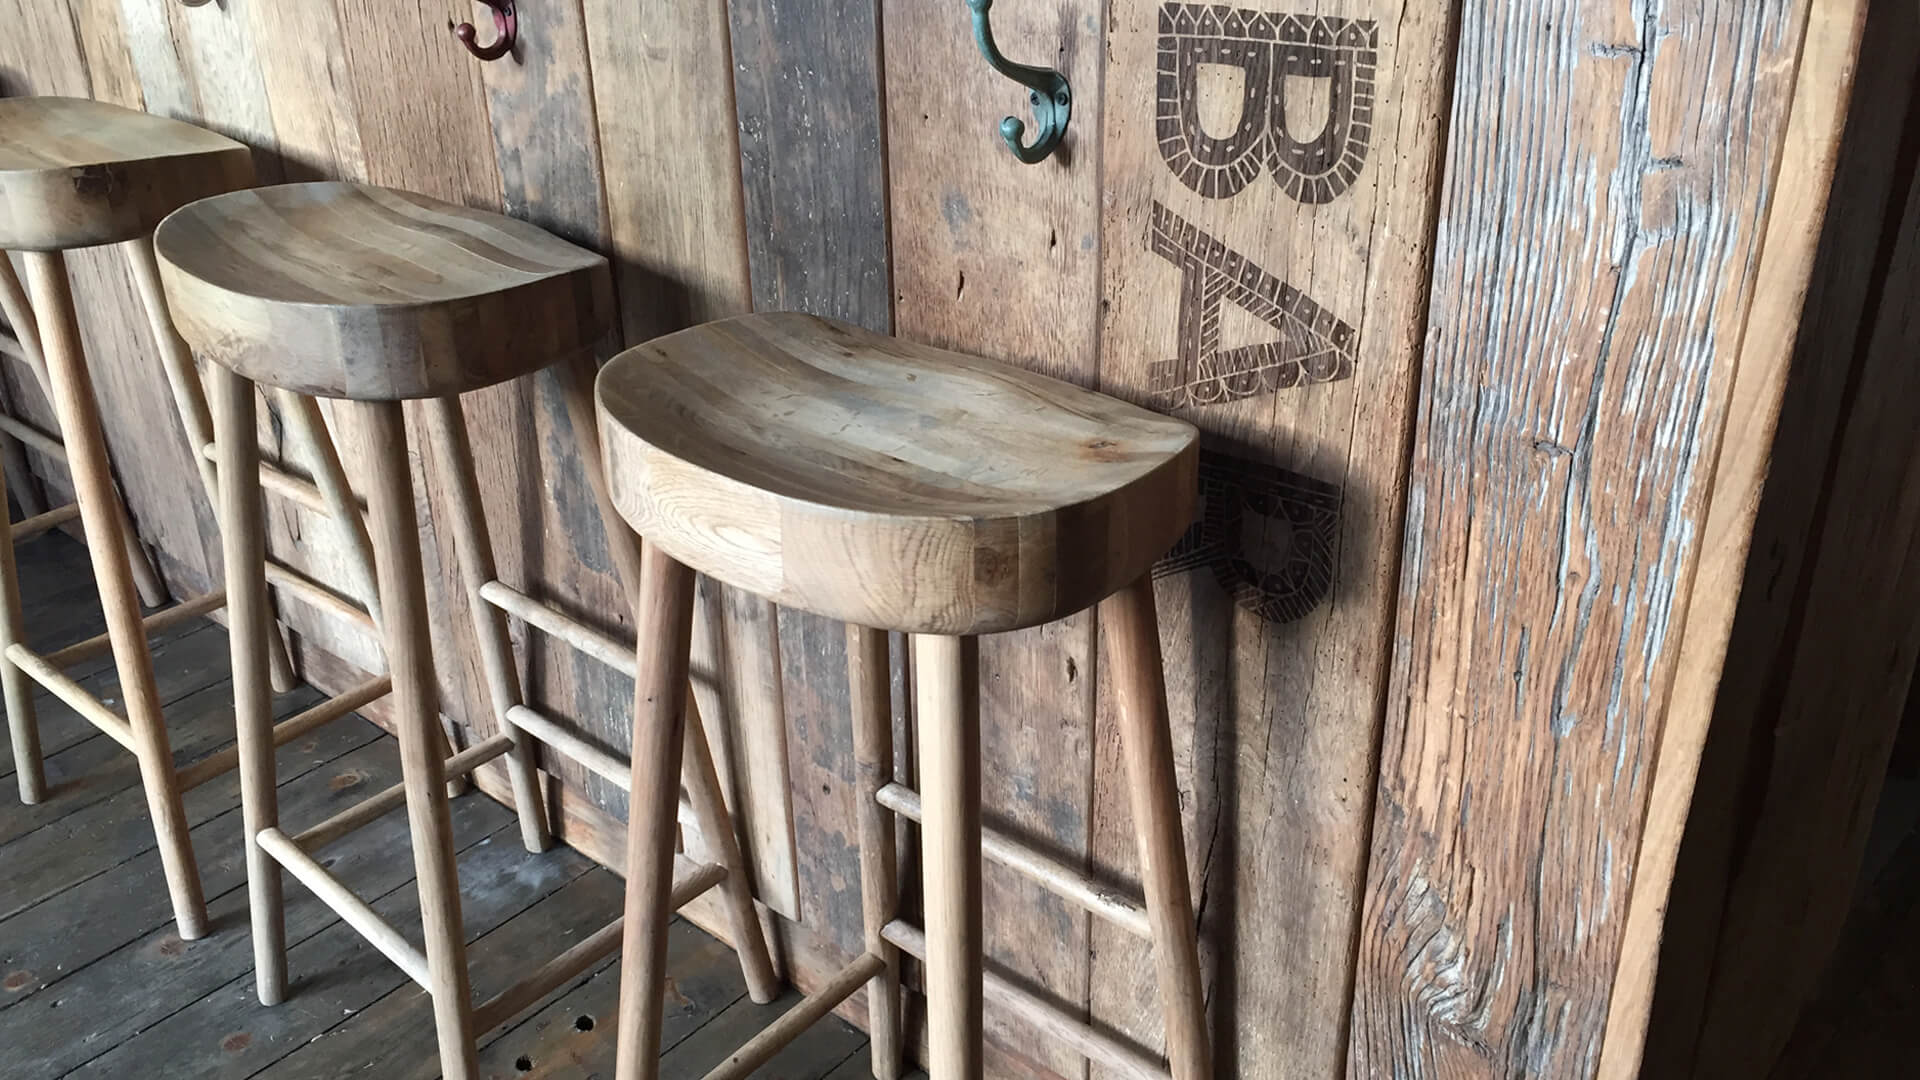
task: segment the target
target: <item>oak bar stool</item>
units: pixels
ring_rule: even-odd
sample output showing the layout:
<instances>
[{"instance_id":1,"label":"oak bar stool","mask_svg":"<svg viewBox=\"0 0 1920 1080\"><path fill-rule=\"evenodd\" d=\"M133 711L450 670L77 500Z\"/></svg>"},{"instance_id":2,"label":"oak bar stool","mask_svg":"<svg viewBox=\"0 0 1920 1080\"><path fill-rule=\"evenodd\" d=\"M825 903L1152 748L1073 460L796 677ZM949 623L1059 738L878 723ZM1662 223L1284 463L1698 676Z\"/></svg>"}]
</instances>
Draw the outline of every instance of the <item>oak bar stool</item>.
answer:
<instances>
[{"instance_id":1,"label":"oak bar stool","mask_svg":"<svg viewBox=\"0 0 1920 1080\"><path fill-rule=\"evenodd\" d=\"M112 477L65 264L64 251L112 243L123 247L147 311L175 401L183 416L206 407L191 358L173 330L154 270L152 230L166 214L187 202L252 183L251 151L235 141L184 123L81 98L0 98L0 249L21 252L32 296L29 306L8 264L0 277L0 301L20 349L52 401L64 443L9 420L8 432L68 461L107 627L106 633L43 656L24 645L11 542L0 545L0 668L22 799L34 803L46 794L36 725L26 679L31 678L137 756L180 936L191 940L206 933L205 906L181 800L182 791L234 767L230 751L175 770L155 682L146 635L223 606L225 594L214 592L142 618L140 599L164 599L158 580L144 581L144 562ZM127 713L118 714L64 673L73 663L111 651ZM290 688L293 680L277 633L271 640L276 685ZM327 718L304 715L283 723L282 739ZM210 466L201 471L211 499L215 481ZM25 522L10 538L36 527Z\"/></svg>"},{"instance_id":2,"label":"oak bar stool","mask_svg":"<svg viewBox=\"0 0 1920 1080\"><path fill-rule=\"evenodd\" d=\"M1197 432L1189 425L1037 374L795 313L748 316L686 330L621 353L599 375L597 395L612 501L644 540L632 790L656 793L630 810L626 935L618 1034L620 1080L657 1076L673 806L660 794L663 764L678 759L695 570L785 605L846 621L858 776L866 953L707 1077L744 1077L812 1022L870 981L874 1072L883 1080L900 1075L899 950L925 958L934 1080L967 1080L981 1076L983 989L1078 1050L1143 1075L1168 1074L1156 1061L1000 979L982 979L981 858L984 853L1152 941L1156 953L1172 1078L1211 1078L1202 987L1149 570L1190 522L1196 499ZM1097 603L1114 672L1147 904L1117 899L1074 870L981 828L977 635L1042 624ZM893 783L885 630L912 633L923 793ZM891 823L883 809L923 822L927 930L897 920Z\"/></svg>"},{"instance_id":3,"label":"oak bar stool","mask_svg":"<svg viewBox=\"0 0 1920 1080\"><path fill-rule=\"evenodd\" d=\"M212 364L222 475L256 468L254 384L352 402L368 460L376 573L404 782L295 835L282 830L277 813L262 640L269 624L260 493L251 485L225 485L222 509L257 989L263 1004L279 1003L287 985L279 870L293 874L431 994L444 1076L461 1080L477 1076L475 1037L509 1020L610 953L621 940L618 919L475 1007L470 997L446 780L504 756L525 846L543 851L549 839L531 732L604 772L613 756L525 706L503 608L602 657L623 652L614 642L498 582L460 395L558 365L589 473L601 473L590 396L595 354L613 325L611 287L605 259L523 222L403 192L345 183L309 183L236 192L193 203L167 218L156 234L162 280L183 333ZM422 398L431 457L450 498L459 567L500 732L448 758L436 723L438 695L402 401ZM688 816L718 858L710 864L681 859L671 893L676 906L721 885L747 975L758 998L778 990L705 740L687 753ZM424 926L423 952L330 874L313 854L319 847L404 804L408 813ZM627 544L622 570L638 567L638 547L623 527L609 527L609 539ZM659 777L667 798L677 801L679 773Z\"/></svg>"}]
</instances>

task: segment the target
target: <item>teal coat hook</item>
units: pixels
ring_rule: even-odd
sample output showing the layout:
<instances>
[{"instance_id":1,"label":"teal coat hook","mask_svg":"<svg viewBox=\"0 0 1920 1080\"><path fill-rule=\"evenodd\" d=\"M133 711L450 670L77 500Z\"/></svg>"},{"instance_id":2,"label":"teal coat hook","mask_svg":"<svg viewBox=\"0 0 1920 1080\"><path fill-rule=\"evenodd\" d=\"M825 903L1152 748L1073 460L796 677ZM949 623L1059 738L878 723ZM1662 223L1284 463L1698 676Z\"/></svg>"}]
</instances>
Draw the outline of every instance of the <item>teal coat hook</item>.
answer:
<instances>
[{"instance_id":1,"label":"teal coat hook","mask_svg":"<svg viewBox=\"0 0 1920 1080\"><path fill-rule=\"evenodd\" d=\"M1038 126L1034 142L1030 145L1022 144L1026 125L1019 119L1009 115L1000 124L999 131L1012 153L1023 163L1036 164L1051 155L1061 142L1070 121L1072 94L1069 80L1059 71L1011 62L1000 52L993 38L989 12L994 0L966 0L972 12L976 40L989 65L1000 74L1029 88L1029 98Z\"/></svg>"}]
</instances>

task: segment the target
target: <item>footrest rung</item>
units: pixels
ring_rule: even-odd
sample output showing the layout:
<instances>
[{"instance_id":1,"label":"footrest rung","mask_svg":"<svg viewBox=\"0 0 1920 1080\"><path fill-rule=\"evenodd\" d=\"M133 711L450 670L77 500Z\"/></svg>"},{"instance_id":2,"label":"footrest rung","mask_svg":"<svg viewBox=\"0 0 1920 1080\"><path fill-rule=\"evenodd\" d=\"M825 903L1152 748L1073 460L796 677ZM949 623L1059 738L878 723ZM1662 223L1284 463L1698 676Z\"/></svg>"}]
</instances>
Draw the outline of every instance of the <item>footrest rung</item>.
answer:
<instances>
[{"instance_id":1,"label":"footrest rung","mask_svg":"<svg viewBox=\"0 0 1920 1080\"><path fill-rule=\"evenodd\" d=\"M984 998L1011 1011L1023 1021L1078 1052L1087 1059L1113 1067L1117 1075L1138 1080L1171 1080L1170 1071L1162 1060L1073 1016L1058 1004L1029 991L989 969L983 975ZM928 944L923 929L901 920L893 920L882 929L883 939L924 963Z\"/></svg>"},{"instance_id":2,"label":"footrest rung","mask_svg":"<svg viewBox=\"0 0 1920 1080\"><path fill-rule=\"evenodd\" d=\"M63 506L54 508L11 525L11 539L17 542L33 537L79 517L80 511L78 503L70 503Z\"/></svg>"},{"instance_id":3,"label":"footrest rung","mask_svg":"<svg viewBox=\"0 0 1920 1080\"><path fill-rule=\"evenodd\" d=\"M272 744L279 746L356 711L391 691L391 676L382 675L366 681L350 690L276 724L272 728ZM238 745L225 748L179 770L177 776L178 782L183 790L189 790L235 768L238 762Z\"/></svg>"},{"instance_id":4,"label":"footrest rung","mask_svg":"<svg viewBox=\"0 0 1920 1080\"><path fill-rule=\"evenodd\" d=\"M331 514L331 508L319 487L312 482L292 474L280 466L262 459L259 469L259 483L263 489L316 513ZM201 448L202 456L218 465L218 448L216 443L207 443Z\"/></svg>"},{"instance_id":5,"label":"footrest rung","mask_svg":"<svg viewBox=\"0 0 1920 1080\"><path fill-rule=\"evenodd\" d=\"M430 989L429 967L425 955L301 847L276 827L260 831L256 838L261 848L420 986Z\"/></svg>"},{"instance_id":6,"label":"footrest rung","mask_svg":"<svg viewBox=\"0 0 1920 1080\"><path fill-rule=\"evenodd\" d=\"M405 782L391 786L355 804L297 835L294 840L300 847L317 849L398 808L405 803ZM512 746L511 736L501 734L476 744L448 759L445 766L445 779L452 779L465 776L487 762L506 753Z\"/></svg>"},{"instance_id":7,"label":"footrest rung","mask_svg":"<svg viewBox=\"0 0 1920 1080\"><path fill-rule=\"evenodd\" d=\"M16 643L6 649L6 658L55 697L129 751L137 752L131 724L41 655L33 652L24 645Z\"/></svg>"},{"instance_id":8,"label":"footrest rung","mask_svg":"<svg viewBox=\"0 0 1920 1080\"><path fill-rule=\"evenodd\" d=\"M266 579L274 586L292 593L314 607L337 617L357 627L377 640L380 636L377 626L370 613L357 602L329 586L302 572L270 558L266 563Z\"/></svg>"},{"instance_id":9,"label":"footrest rung","mask_svg":"<svg viewBox=\"0 0 1920 1080\"><path fill-rule=\"evenodd\" d=\"M224 590L218 590L199 597L185 601L144 617L142 623L143 632L149 636L181 623L225 606L226 596ZM111 642L108 633L102 633L47 654L44 658L48 664L62 670L92 657L110 652Z\"/></svg>"},{"instance_id":10,"label":"footrest rung","mask_svg":"<svg viewBox=\"0 0 1920 1080\"><path fill-rule=\"evenodd\" d=\"M705 1080L737 1080L748 1076L814 1024L823 1018L863 986L885 970L885 960L868 952L860 956L834 976L816 992L808 996L706 1074Z\"/></svg>"},{"instance_id":11,"label":"footrest rung","mask_svg":"<svg viewBox=\"0 0 1920 1080\"><path fill-rule=\"evenodd\" d=\"M5 432L29 448L57 461L66 462L67 457L64 445L58 437L11 416L0 414L0 432Z\"/></svg>"},{"instance_id":12,"label":"footrest rung","mask_svg":"<svg viewBox=\"0 0 1920 1080\"><path fill-rule=\"evenodd\" d=\"M1100 883L1085 873L990 828L982 828L982 851L987 857L1144 940L1152 941L1152 930L1144 903ZM876 793L876 802L918 824L922 819L922 808L918 793L898 783L888 783Z\"/></svg>"},{"instance_id":13,"label":"footrest rung","mask_svg":"<svg viewBox=\"0 0 1920 1080\"><path fill-rule=\"evenodd\" d=\"M479 592L482 598L505 612L550 635L559 638L580 651L631 678L636 674L635 651L631 643L625 644L496 580L484 584Z\"/></svg>"},{"instance_id":14,"label":"footrest rung","mask_svg":"<svg viewBox=\"0 0 1920 1080\"><path fill-rule=\"evenodd\" d=\"M625 792L631 792L631 763L602 749L545 715L525 705L510 706L506 716L507 722L533 736L551 749L571 759ZM682 792L679 800L678 819L682 824L697 828L689 798Z\"/></svg>"}]
</instances>

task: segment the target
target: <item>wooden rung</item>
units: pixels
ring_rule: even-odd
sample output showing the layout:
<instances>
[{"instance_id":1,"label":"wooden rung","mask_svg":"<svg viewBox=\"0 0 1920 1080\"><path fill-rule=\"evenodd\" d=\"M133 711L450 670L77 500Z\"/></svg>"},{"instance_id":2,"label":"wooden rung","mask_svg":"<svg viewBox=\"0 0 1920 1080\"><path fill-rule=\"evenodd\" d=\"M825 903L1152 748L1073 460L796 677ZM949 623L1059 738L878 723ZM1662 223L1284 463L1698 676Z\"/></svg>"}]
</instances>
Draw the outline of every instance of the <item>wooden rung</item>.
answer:
<instances>
[{"instance_id":1,"label":"wooden rung","mask_svg":"<svg viewBox=\"0 0 1920 1080\"><path fill-rule=\"evenodd\" d=\"M274 463L262 460L259 467L261 488L318 514L331 514L331 508L319 487L312 482L288 472ZM218 450L216 444L209 443L202 447L203 456L218 465Z\"/></svg>"},{"instance_id":2,"label":"wooden rung","mask_svg":"<svg viewBox=\"0 0 1920 1080\"><path fill-rule=\"evenodd\" d=\"M535 628L560 639L630 678L635 676L635 651L631 643L623 644L611 637L553 609L498 581L491 581L481 587L480 594L483 599Z\"/></svg>"},{"instance_id":3,"label":"wooden rung","mask_svg":"<svg viewBox=\"0 0 1920 1080\"><path fill-rule=\"evenodd\" d=\"M15 523L10 526L12 540L18 542L40 534L79 517L80 511L78 503L69 503Z\"/></svg>"},{"instance_id":4,"label":"wooden rung","mask_svg":"<svg viewBox=\"0 0 1920 1080\"><path fill-rule=\"evenodd\" d=\"M506 717L508 722L539 739L543 744L575 761L624 791L631 791L631 764L596 746L550 718L525 705L511 706ZM682 791L677 816L681 824L698 829L689 797Z\"/></svg>"},{"instance_id":5,"label":"wooden rung","mask_svg":"<svg viewBox=\"0 0 1920 1080\"><path fill-rule=\"evenodd\" d=\"M1133 1045L1077 1019L1059 1005L1025 989L990 969L984 973L983 986L985 998L1015 1014L1019 1019L1091 1060L1114 1068L1116 1075L1137 1080L1172 1080L1165 1062ZM926 957L926 938L923 930L903 920L893 920L882 929L882 938L923 963Z\"/></svg>"},{"instance_id":6,"label":"wooden rung","mask_svg":"<svg viewBox=\"0 0 1920 1080\"><path fill-rule=\"evenodd\" d=\"M355 804L297 835L294 840L302 848L317 849L400 807L405 801L404 781ZM512 746L511 736L502 734L481 742L446 760L445 776L449 780L465 776L487 762L507 752Z\"/></svg>"},{"instance_id":7,"label":"wooden rung","mask_svg":"<svg viewBox=\"0 0 1920 1080\"><path fill-rule=\"evenodd\" d=\"M8 415L0 414L0 430L9 434L28 447L56 460L66 462L65 447L57 436L50 434Z\"/></svg>"},{"instance_id":8,"label":"wooden rung","mask_svg":"<svg viewBox=\"0 0 1920 1080\"><path fill-rule=\"evenodd\" d=\"M225 602L225 591L215 591L146 616L142 621L143 631L149 636L224 606ZM110 652L112 646L109 634L103 633L65 647L45 656L46 662L56 668L65 669L92 657Z\"/></svg>"},{"instance_id":9,"label":"wooden rung","mask_svg":"<svg viewBox=\"0 0 1920 1080\"><path fill-rule=\"evenodd\" d=\"M378 638L379 634L372 616L356 602L308 575L276 561L269 560L266 565L266 578L273 586L285 589L312 605L355 625L369 635Z\"/></svg>"},{"instance_id":10,"label":"wooden rung","mask_svg":"<svg viewBox=\"0 0 1920 1080\"><path fill-rule=\"evenodd\" d=\"M705 1080L737 1080L748 1076L885 969L885 960L869 953L860 956L834 976L817 991L804 999L737 1050L724 1061L706 1074Z\"/></svg>"},{"instance_id":11,"label":"wooden rung","mask_svg":"<svg viewBox=\"0 0 1920 1080\"><path fill-rule=\"evenodd\" d=\"M272 741L277 747L353 712L390 692L391 676L378 676L275 725L272 729ZM230 746L178 770L177 780L182 790L189 790L235 768L238 762L238 746Z\"/></svg>"},{"instance_id":12,"label":"wooden rung","mask_svg":"<svg viewBox=\"0 0 1920 1080\"><path fill-rule=\"evenodd\" d=\"M483 1034L508 1021L618 949L622 940L623 919L616 919L551 960L525 978L479 1005L474 1012L474 1032ZM717 864L696 862L676 853L671 904L676 910L726 879L726 868Z\"/></svg>"},{"instance_id":13,"label":"wooden rung","mask_svg":"<svg viewBox=\"0 0 1920 1080\"><path fill-rule=\"evenodd\" d=\"M6 649L6 657L18 668L85 719L128 750L137 752L130 723L105 705L96 697L43 657L17 642Z\"/></svg>"},{"instance_id":14,"label":"wooden rung","mask_svg":"<svg viewBox=\"0 0 1920 1080\"><path fill-rule=\"evenodd\" d=\"M301 847L277 828L261 830L256 838L261 848L424 989L430 987L429 969L425 955Z\"/></svg>"},{"instance_id":15,"label":"wooden rung","mask_svg":"<svg viewBox=\"0 0 1920 1080\"><path fill-rule=\"evenodd\" d=\"M982 828L982 850L987 857L1144 940L1152 941L1151 925L1143 902L1099 883L1086 874L990 828ZM917 823L922 820L921 802L917 792L897 783L889 783L877 792L876 799L881 805Z\"/></svg>"}]
</instances>

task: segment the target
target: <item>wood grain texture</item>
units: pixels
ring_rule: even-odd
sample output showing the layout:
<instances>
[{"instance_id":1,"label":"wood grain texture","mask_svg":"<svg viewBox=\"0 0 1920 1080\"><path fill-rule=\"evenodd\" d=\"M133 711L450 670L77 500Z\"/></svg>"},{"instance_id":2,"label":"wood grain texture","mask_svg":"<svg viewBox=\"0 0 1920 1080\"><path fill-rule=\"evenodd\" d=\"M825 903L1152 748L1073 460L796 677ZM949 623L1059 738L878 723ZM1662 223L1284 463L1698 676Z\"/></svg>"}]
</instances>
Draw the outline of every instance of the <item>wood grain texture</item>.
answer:
<instances>
[{"instance_id":1,"label":"wood grain texture","mask_svg":"<svg viewBox=\"0 0 1920 1080\"><path fill-rule=\"evenodd\" d=\"M392 189L322 182L256 189L196 203L169 218L154 235L175 319L199 353L264 384L323 396L361 400L433 397L488 387L598 348L613 322L611 290L603 258L524 222Z\"/></svg>"},{"instance_id":2,"label":"wood grain texture","mask_svg":"<svg viewBox=\"0 0 1920 1080\"><path fill-rule=\"evenodd\" d=\"M756 315L681 332L628 351L602 371L598 391L614 501L637 531L701 571L789 606L866 625L918 633L980 633L1034 625L1084 608L1144 572L1184 529L1194 490L1195 436L1191 426L1076 387L989 360L902 342L807 315Z\"/></svg>"},{"instance_id":3,"label":"wood grain texture","mask_svg":"<svg viewBox=\"0 0 1920 1080\"><path fill-rule=\"evenodd\" d=\"M1591 1075L1597 1067L1645 814L1721 440L1786 127L1807 6L1772 2L1730 10L1685 4L1654 11L1575 11L1568 5L1504 5L1464 11L1420 418L1416 426L1398 618L1352 1017L1350 1076Z\"/></svg>"},{"instance_id":4,"label":"wood grain texture","mask_svg":"<svg viewBox=\"0 0 1920 1080\"><path fill-rule=\"evenodd\" d=\"M247 147L203 128L94 100L58 97L0 98L0 249L49 250L85 247L131 239L148 233L172 210L197 199L248 185L254 173Z\"/></svg>"},{"instance_id":5,"label":"wood grain texture","mask_svg":"<svg viewBox=\"0 0 1920 1080\"><path fill-rule=\"evenodd\" d=\"M1038 167L1023 165L1002 147L995 128L1001 115L1027 113L1022 91L982 61L960 6L890 1L882 4L887 132L888 232L891 237L895 331L904 338L990 357L1083 386L1098 384L1101 80L1104 4L1090 0L1002 3L992 11L996 39L1011 57L1064 70L1076 89L1073 123L1059 152ZM1083 867L1091 849L1096 618L1089 612L1028 630L980 640L983 811L989 823ZM989 861L982 885L988 910L986 951L992 962L1074 1007L1087 999L1088 923L1049 891ZM1086 1069L1075 1051L1031 1034L1018 1016L1009 1016L1020 1036L1001 1046L991 1023L986 1067L990 1075L1024 1075L1040 1069L1077 1079Z\"/></svg>"},{"instance_id":6,"label":"wood grain texture","mask_svg":"<svg viewBox=\"0 0 1920 1080\"><path fill-rule=\"evenodd\" d=\"M1156 591L1195 894L1199 899L1219 1070L1257 1076L1283 1062L1290 1075L1329 1077L1340 1072L1365 862L1380 702L1386 686L1409 432L1416 392L1457 4L1243 2L1224 6L1125 0L1108 5L1101 109L1101 388L1191 420L1203 430L1203 493L1196 548L1162 568ZM1148 949L1096 922L1090 980L1094 1018L1158 1050L1163 1022ZM1101 652L1093 803L1095 870L1122 882L1138 874L1109 668L1115 659Z\"/></svg>"}]
</instances>

